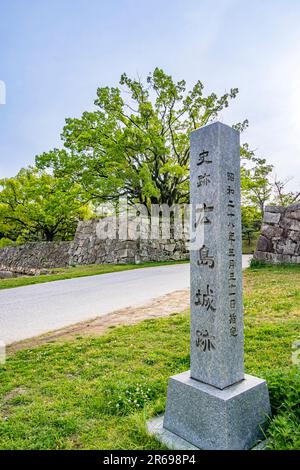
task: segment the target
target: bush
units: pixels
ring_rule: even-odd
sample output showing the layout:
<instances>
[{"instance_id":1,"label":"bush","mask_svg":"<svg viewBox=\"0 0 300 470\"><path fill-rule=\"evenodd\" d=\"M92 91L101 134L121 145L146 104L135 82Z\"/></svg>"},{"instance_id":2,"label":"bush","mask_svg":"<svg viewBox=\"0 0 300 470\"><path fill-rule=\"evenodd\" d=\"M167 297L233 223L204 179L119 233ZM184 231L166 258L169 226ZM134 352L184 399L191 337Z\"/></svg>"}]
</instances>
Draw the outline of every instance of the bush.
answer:
<instances>
[{"instance_id":1,"label":"bush","mask_svg":"<svg viewBox=\"0 0 300 470\"><path fill-rule=\"evenodd\" d=\"M14 245L14 242L11 240L7 238L4 237L0 239L0 249L10 245Z\"/></svg>"},{"instance_id":2,"label":"bush","mask_svg":"<svg viewBox=\"0 0 300 470\"><path fill-rule=\"evenodd\" d=\"M27 241L25 236L23 235L19 235L15 242L17 246L19 246L23 245Z\"/></svg>"}]
</instances>

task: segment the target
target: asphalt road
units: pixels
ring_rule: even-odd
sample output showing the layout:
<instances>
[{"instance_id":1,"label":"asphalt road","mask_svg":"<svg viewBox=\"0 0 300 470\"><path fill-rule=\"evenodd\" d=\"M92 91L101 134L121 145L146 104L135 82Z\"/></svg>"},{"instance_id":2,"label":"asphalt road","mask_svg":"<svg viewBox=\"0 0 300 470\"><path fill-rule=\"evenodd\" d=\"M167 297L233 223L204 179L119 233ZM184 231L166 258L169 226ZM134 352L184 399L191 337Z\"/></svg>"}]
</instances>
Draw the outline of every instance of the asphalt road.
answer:
<instances>
[{"instance_id":1,"label":"asphalt road","mask_svg":"<svg viewBox=\"0 0 300 470\"><path fill-rule=\"evenodd\" d=\"M189 264L180 264L167 266L140 269L127 271L46 283L9 289L0 291L0 340L7 345L11 343L32 337L82 321L104 315L113 311L131 306L138 306L146 303L153 299L174 291L189 288ZM243 268L248 265L248 258L243 256Z\"/></svg>"}]
</instances>

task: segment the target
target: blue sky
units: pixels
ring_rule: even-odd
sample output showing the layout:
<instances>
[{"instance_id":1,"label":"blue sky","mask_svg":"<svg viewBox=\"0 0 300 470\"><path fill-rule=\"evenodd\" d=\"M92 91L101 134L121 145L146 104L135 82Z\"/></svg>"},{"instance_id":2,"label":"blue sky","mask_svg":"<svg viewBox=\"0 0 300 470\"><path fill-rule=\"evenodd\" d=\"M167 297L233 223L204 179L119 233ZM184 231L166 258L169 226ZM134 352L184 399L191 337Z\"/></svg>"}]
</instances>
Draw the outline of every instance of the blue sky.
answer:
<instances>
[{"instance_id":1,"label":"blue sky","mask_svg":"<svg viewBox=\"0 0 300 470\"><path fill-rule=\"evenodd\" d=\"M300 0L181 0L0 0L0 79L6 83L6 105L0 105L0 177L14 175L22 167L33 163L35 155L59 145L59 136L66 117L80 116L83 111L92 108L97 86L116 85L122 72L126 71L128 75L144 77L158 65L177 79L186 79L189 87L199 79L204 83L206 92L216 91L219 95L232 87L239 87L240 95L221 116L222 121L229 124L249 118L250 128L241 138L276 166L276 173L280 178L293 177L290 187L295 190L300 184Z\"/></svg>"}]
</instances>

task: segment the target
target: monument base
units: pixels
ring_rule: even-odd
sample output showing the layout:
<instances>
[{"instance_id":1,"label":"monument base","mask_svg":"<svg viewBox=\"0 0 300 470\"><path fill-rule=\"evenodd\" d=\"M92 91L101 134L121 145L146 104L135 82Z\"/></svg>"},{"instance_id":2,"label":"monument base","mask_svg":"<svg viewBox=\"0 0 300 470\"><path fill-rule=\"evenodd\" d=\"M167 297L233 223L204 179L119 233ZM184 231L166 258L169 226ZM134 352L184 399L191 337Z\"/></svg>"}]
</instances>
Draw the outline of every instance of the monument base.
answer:
<instances>
[{"instance_id":1,"label":"monument base","mask_svg":"<svg viewBox=\"0 0 300 470\"><path fill-rule=\"evenodd\" d=\"M251 449L260 440L264 438L263 432L266 428L271 412L267 385L264 380L245 374L245 379L240 382L221 390L193 379L190 376L190 370L170 378L169 381L166 410L163 423L163 431L166 437L172 433L179 437L178 445L189 446L188 449L218 450L242 450Z\"/></svg>"},{"instance_id":2,"label":"monument base","mask_svg":"<svg viewBox=\"0 0 300 470\"><path fill-rule=\"evenodd\" d=\"M193 445L184 439L173 433L165 429L163 426L164 415L160 415L152 419L147 422L147 429L150 435L154 435L158 441L165 445L168 449L173 450L186 450L195 451L203 450ZM259 443L250 449L253 450L265 450L268 443L268 439L257 442Z\"/></svg>"}]
</instances>

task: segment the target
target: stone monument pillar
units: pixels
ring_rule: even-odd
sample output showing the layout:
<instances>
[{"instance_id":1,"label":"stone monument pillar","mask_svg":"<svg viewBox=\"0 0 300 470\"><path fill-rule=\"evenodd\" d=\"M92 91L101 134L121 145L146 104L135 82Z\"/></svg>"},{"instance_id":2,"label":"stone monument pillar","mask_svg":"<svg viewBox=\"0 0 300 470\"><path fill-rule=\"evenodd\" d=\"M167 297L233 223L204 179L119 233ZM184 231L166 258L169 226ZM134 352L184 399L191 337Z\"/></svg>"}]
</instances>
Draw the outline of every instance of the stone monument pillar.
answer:
<instances>
[{"instance_id":1,"label":"stone monument pillar","mask_svg":"<svg viewBox=\"0 0 300 470\"><path fill-rule=\"evenodd\" d=\"M199 238L199 243L191 243L190 251L191 265L191 370L169 378L167 402L161 437L167 436L168 445L175 448L178 444L178 435L181 440L180 446L188 448L211 449L250 449L263 437L263 429L270 414L270 407L267 385L264 380L244 374L242 283L242 257L240 191L240 153L239 132L228 126L217 122L194 131L191 136L190 177L190 188L193 230L202 234Z\"/></svg>"}]
</instances>

